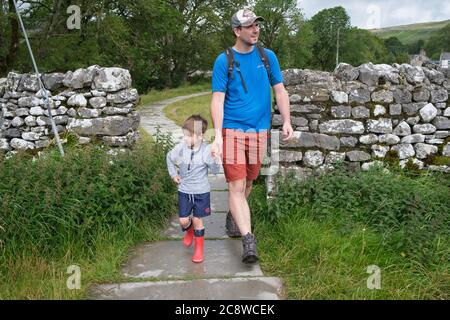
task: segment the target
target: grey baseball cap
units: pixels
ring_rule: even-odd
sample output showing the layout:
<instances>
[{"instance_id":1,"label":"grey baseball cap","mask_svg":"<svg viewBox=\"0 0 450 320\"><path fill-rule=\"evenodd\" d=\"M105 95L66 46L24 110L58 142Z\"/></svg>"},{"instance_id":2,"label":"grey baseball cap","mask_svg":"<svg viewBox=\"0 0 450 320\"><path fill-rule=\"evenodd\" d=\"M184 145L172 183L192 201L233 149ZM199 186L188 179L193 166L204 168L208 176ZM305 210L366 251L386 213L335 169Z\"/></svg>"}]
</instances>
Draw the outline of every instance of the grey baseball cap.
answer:
<instances>
[{"instance_id":1,"label":"grey baseball cap","mask_svg":"<svg viewBox=\"0 0 450 320\"><path fill-rule=\"evenodd\" d=\"M255 13L250 10L246 9L241 9L234 14L231 19L231 26L233 29L236 28L240 26L246 27L251 25L256 21L263 21L265 20L261 16L257 16Z\"/></svg>"}]
</instances>

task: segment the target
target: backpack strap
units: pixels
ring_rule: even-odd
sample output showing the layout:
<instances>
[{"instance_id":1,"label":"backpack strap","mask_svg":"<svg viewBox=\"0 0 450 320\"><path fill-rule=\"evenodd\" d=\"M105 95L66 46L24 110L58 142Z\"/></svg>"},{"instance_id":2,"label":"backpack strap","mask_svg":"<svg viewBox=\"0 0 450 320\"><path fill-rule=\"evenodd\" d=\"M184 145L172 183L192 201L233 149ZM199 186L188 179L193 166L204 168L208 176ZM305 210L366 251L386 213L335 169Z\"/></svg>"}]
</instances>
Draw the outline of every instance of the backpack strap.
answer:
<instances>
[{"instance_id":1,"label":"backpack strap","mask_svg":"<svg viewBox=\"0 0 450 320\"><path fill-rule=\"evenodd\" d=\"M236 69L239 74L245 93L248 93L246 85L240 69L240 65L239 61L234 62L234 55L233 51L231 47L230 47L225 50L225 52L227 60L227 68L228 78L234 78L233 71L235 65Z\"/></svg>"},{"instance_id":2,"label":"backpack strap","mask_svg":"<svg viewBox=\"0 0 450 320\"><path fill-rule=\"evenodd\" d=\"M258 45L256 45L259 55L266 69L268 76L269 81L272 86L272 79L270 67L270 64L266 54L264 48Z\"/></svg>"},{"instance_id":3,"label":"backpack strap","mask_svg":"<svg viewBox=\"0 0 450 320\"><path fill-rule=\"evenodd\" d=\"M226 49L225 48L225 52L227 60L227 68L228 78L233 78L234 59L234 55L233 51L231 47L230 47Z\"/></svg>"}]
</instances>

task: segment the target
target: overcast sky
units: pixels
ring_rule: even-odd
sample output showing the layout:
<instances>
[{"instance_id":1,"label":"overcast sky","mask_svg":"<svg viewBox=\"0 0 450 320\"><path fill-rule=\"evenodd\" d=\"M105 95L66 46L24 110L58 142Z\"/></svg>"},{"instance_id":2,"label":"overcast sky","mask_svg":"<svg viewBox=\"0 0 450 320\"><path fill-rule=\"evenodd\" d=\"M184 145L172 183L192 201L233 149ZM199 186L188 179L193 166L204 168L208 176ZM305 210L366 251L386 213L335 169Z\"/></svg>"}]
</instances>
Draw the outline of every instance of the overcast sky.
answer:
<instances>
[{"instance_id":1,"label":"overcast sky","mask_svg":"<svg viewBox=\"0 0 450 320\"><path fill-rule=\"evenodd\" d=\"M298 5L303 11L306 18L310 18L322 9L335 7L339 5L345 8L351 19L351 24L360 28L369 29L416 23L445 20L450 19L450 1L446 0L356 0L299 0Z\"/></svg>"}]
</instances>

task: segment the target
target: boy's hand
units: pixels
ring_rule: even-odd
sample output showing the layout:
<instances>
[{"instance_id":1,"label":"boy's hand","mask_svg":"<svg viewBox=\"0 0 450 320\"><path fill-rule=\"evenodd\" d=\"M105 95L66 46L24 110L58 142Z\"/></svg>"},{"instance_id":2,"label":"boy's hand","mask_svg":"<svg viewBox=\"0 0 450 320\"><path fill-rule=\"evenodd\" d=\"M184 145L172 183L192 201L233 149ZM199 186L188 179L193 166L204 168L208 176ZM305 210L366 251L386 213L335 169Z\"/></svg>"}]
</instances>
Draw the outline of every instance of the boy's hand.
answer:
<instances>
[{"instance_id":1,"label":"boy's hand","mask_svg":"<svg viewBox=\"0 0 450 320\"><path fill-rule=\"evenodd\" d=\"M223 142L222 137L216 137L211 146L211 156L214 158L218 157L221 158L222 154Z\"/></svg>"},{"instance_id":2,"label":"boy's hand","mask_svg":"<svg viewBox=\"0 0 450 320\"><path fill-rule=\"evenodd\" d=\"M213 158L213 159L216 164L222 164L222 159L219 155L215 155L211 157Z\"/></svg>"},{"instance_id":3,"label":"boy's hand","mask_svg":"<svg viewBox=\"0 0 450 320\"><path fill-rule=\"evenodd\" d=\"M176 176L171 179L177 184L180 184L181 182L181 177L180 176Z\"/></svg>"}]
</instances>

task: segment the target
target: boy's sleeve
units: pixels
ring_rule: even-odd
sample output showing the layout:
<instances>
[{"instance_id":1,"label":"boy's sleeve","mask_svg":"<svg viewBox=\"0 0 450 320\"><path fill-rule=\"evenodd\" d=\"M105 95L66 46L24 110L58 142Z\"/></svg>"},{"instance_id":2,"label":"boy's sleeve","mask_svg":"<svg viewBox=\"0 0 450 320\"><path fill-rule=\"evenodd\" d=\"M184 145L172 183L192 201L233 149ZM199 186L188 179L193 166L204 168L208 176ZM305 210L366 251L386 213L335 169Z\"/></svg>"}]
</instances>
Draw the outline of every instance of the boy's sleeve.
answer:
<instances>
[{"instance_id":1,"label":"boy's sleeve","mask_svg":"<svg viewBox=\"0 0 450 320\"><path fill-rule=\"evenodd\" d=\"M226 55L223 53L216 58L213 69L212 76L212 92L226 92L228 83L228 77Z\"/></svg>"},{"instance_id":2,"label":"boy's sleeve","mask_svg":"<svg viewBox=\"0 0 450 320\"><path fill-rule=\"evenodd\" d=\"M172 150L167 153L166 160L168 170L169 174L172 178L178 175L178 169L177 171L176 165L177 155L179 151L179 145L176 145Z\"/></svg>"},{"instance_id":3,"label":"boy's sleeve","mask_svg":"<svg viewBox=\"0 0 450 320\"><path fill-rule=\"evenodd\" d=\"M216 175L221 172L220 171L221 166L222 166L220 162L218 163L211 155L211 147L209 144L205 149L203 156L205 162L210 169L212 174Z\"/></svg>"},{"instance_id":4,"label":"boy's sleeve","mask_svg":"<svg viewBox=\"0 0 450 320\"><path fill-rule=\"evenodd\" d=\"M278 84L283 82L283 78L279 62L275 54L272 50L266 49L265 50L269 61L271 74L272 80L271 86Z\"/></svg>"}]
</instances>

